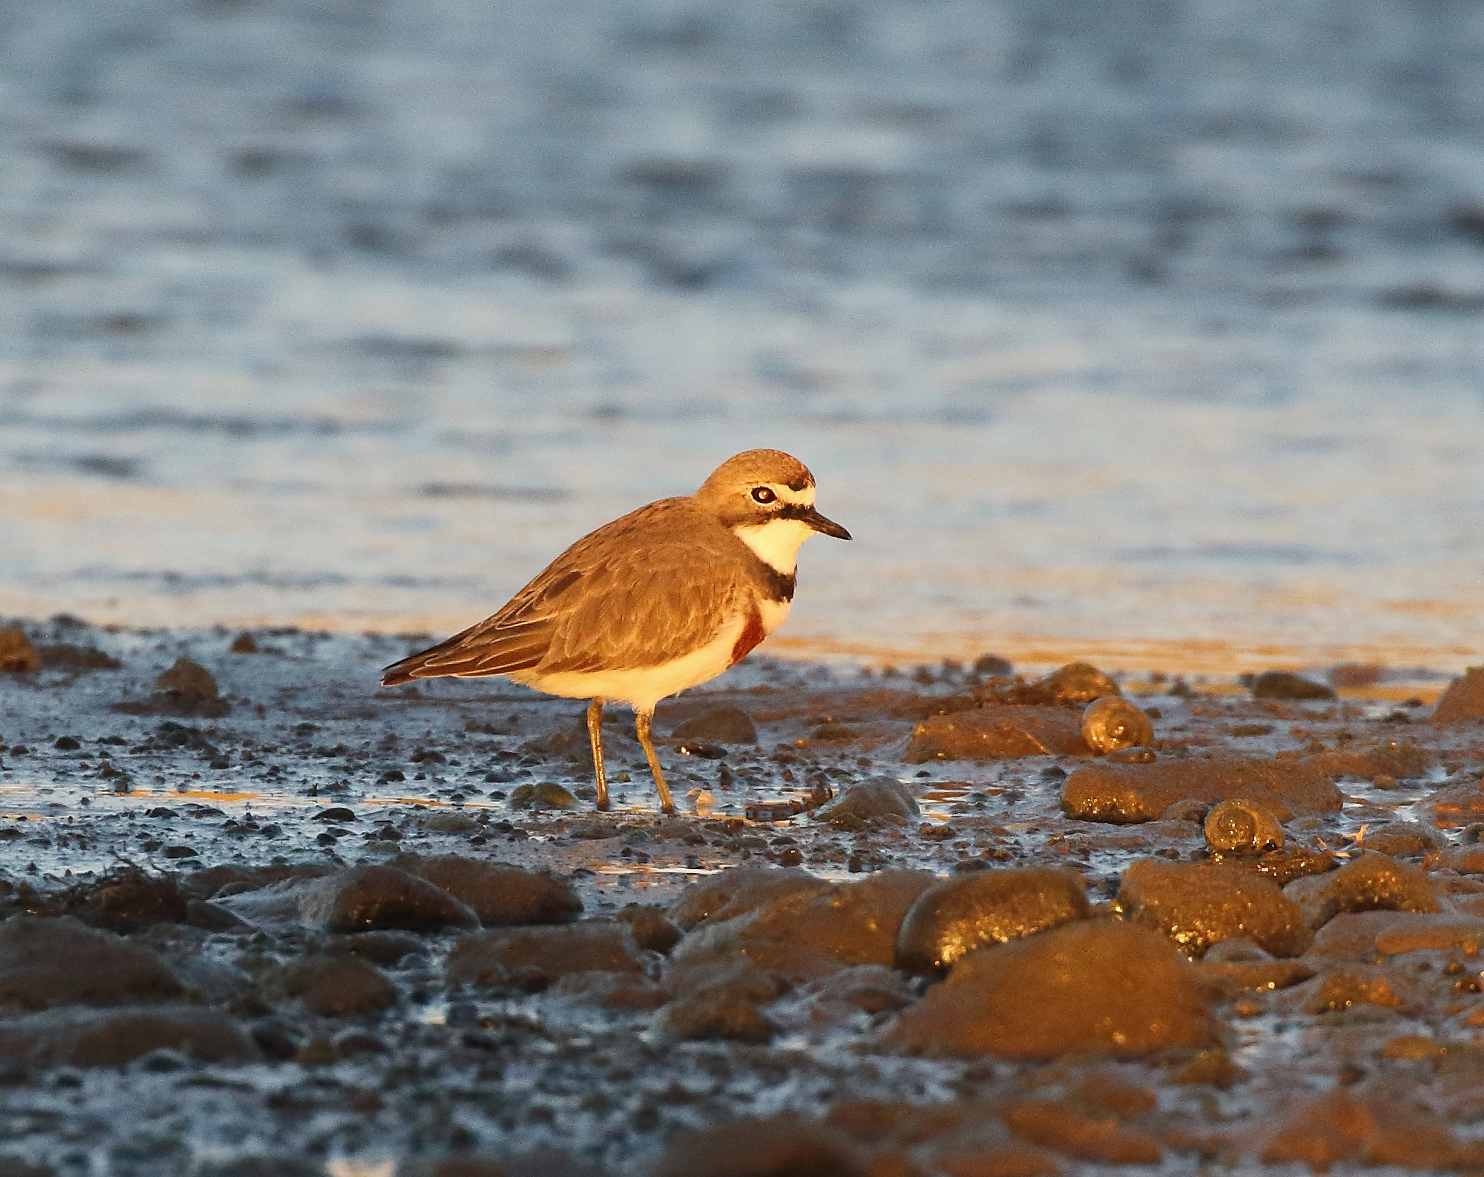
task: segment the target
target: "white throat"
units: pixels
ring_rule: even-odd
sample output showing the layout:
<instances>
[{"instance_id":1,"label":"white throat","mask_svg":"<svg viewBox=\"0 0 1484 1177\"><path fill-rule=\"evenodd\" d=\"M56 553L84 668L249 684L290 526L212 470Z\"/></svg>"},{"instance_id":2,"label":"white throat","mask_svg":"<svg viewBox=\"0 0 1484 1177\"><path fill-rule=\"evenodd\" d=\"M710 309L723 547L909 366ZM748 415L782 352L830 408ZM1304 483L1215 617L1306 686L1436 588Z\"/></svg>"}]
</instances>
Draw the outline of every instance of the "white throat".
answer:
<instances>
[{"instance_id":1,"label":"white throat","mask_svg":"<svg viewBox=\"0 0 1484 1177\"><path fill-rule=\"evenodd\" d=\"M802 543L816 533L805 523L796 519L776 518L762 524L741 525L733 528L734 533L766 564L780 574L791 575L795 573L797 552Z\"/></svg>"}]
</instances>

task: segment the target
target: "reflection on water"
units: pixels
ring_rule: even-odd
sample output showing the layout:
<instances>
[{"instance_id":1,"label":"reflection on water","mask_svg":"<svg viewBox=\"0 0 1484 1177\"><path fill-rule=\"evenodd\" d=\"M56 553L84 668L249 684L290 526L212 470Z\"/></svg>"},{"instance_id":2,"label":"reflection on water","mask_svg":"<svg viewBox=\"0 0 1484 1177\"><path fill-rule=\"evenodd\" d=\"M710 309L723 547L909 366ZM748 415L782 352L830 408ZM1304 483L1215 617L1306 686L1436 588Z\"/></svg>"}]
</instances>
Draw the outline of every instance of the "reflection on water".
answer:
<instances>
[{"instance_id":1,"label":"reflection on water","mask_svg":"<svg viewBox=\"0 0 1484 1177\"><path fill-rule=\"evenodd\" d=\"M263 624L450 632L487 614L581 532L650 498L689 491L728 453L754 444L787 447L815 468L824 505L858 540L806 549L798 604L776 651L902 660L996 651L1028 664L1084 655L1112 665L1217 672L1348 659L1452 670L1477 657L1479 628L1484 272L1477 177L1480 26L1461 8L1354 21L1339 0L1271 5L1060 6L859 0L830 8L690 2L464 4L449 0L322 11L318 4L172 6L147 0L107 14L88 0L56 0L0 45L6 175L0 181L0 609L148 625Z\"/></svg>"}]
</instances>

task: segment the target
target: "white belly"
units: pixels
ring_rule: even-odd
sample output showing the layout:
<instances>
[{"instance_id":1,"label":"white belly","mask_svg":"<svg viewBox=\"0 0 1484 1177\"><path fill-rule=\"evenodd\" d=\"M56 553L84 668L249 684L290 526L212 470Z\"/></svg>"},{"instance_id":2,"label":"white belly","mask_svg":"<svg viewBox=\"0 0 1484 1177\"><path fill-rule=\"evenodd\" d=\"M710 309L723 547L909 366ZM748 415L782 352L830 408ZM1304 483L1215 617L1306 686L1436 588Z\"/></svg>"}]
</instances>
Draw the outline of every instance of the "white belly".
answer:
<instances>
[{"instance_id":1,"label":"white belly","mask_svg":"<svg viewBox=\"0 0 1484 1177\"><path fill-rule=\"evenodd\" d=\"M637 711L651 711L659 700L715 678L732 664L732 653L745 625L746 617L739 615L725 625L707 645L670 662L644 668L546 674L530 671L512 673L506 677L548 694L574 698L600 698L629 704ZM770 632L767 609L764 605L763 623L765 632ZM775 625L787 614L788 606L785 602Z\"/></svg>"},{"instance_id":2,"label":"white belly","mask_svg":"<svg viewBox=\"0 0 1484 1177\"><path fill-rule=\"evenodd\" d=\"M790 611L792 601L772 601L760 600L758 603L763 630L765 635L770 635L778 629L786 619Z\"/></svg>"}]
</instances>

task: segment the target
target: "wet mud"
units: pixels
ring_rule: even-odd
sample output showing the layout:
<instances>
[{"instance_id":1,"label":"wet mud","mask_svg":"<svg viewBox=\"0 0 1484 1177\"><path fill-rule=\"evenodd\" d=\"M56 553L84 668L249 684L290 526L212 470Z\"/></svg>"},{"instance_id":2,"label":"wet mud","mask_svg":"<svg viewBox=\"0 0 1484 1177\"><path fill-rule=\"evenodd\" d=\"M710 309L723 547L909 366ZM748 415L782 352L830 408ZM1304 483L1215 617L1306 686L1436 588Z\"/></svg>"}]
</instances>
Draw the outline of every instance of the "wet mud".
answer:
<instances>
[{"instance_id":1,"label":"wet mud","mask_svg":"<svg viewBox=\"0 0 1484 1177\"><path fill-rule=\"evenodd\" d=\"M377 689L376 672L427 636L99 629L65 617L0 627L0 1174L259 1174L975 1177L986 1174L1236 1171L1288 1166L1479 1171L1484 1165L1484 693L1474 672L1449 685L1372 668L1203 683L1080 665L1020 676L998 659L899 670L749 659L707 688L661 705L654 728L681 814L662 818L626 715L604 722L615 810L595 813L582 703L548 699L494 680Z\"/></svg>"}]
</instances>

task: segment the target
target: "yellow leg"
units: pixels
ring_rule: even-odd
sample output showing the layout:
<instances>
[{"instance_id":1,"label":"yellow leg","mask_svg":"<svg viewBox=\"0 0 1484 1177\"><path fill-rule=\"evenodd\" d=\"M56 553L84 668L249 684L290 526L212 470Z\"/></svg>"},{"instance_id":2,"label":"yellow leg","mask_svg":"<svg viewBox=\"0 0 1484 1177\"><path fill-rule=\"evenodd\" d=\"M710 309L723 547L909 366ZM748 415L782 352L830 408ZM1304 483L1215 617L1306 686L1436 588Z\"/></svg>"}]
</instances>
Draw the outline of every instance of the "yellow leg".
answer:
<instances>
[{"instance_id":1,"label":"yellow leg","mask_svg":"<svg viewBox=\"0 0 1484 1177\"><path fill-rule=\"evenodd\" d=\"M661 803L661 811L666 814L674 814L675 808L667 786L651 738L651 729L652 711L637 711L636 716L636 732L644 751L656 785Z\"/></svg>"},{"instance_id":2,"label":"yellow leg","mask_svg":"<svg viewBox=\"0 0 1484 1177\"><path fill-rule=\"evenodd\" d=\"M596 697L591 700L587 715L587 726L591 744L597 796L596 807L598 811L606 811L610 808L601 738L601 724L604 700L600 697Z\"/></svg>"}]
</instances>

